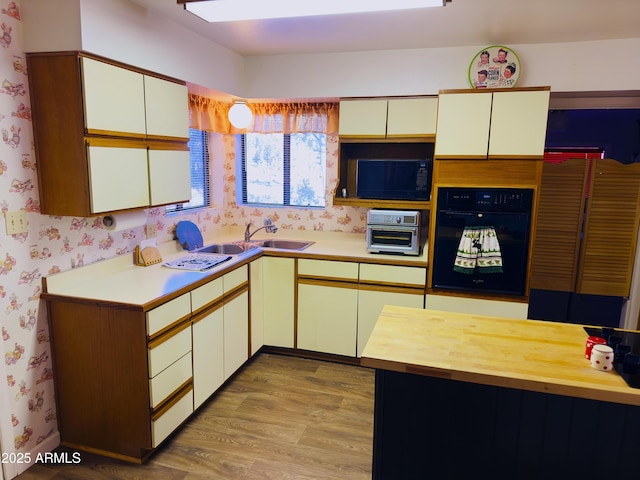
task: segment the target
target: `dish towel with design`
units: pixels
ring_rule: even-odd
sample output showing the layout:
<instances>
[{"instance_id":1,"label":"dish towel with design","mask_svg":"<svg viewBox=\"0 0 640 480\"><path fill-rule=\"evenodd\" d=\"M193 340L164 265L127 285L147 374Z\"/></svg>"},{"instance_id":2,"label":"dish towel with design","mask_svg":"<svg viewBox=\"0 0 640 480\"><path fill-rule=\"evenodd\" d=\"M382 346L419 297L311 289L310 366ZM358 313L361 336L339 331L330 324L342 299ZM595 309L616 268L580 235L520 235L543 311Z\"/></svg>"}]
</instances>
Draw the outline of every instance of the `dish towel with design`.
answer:
<instances>
[{"instance_id":1,"label":"dish towel with design","mask_svg":"<svg viewBox=\"0 0 640 480\"><path fill-rule=\"evenodd\" d=\"M502 259L500 247L495 229L494 227L482 226L470 227L464 228L459 244L453 269L457 272L469 274L477 273L502 273Z\"/></svg>"}]
</instances>

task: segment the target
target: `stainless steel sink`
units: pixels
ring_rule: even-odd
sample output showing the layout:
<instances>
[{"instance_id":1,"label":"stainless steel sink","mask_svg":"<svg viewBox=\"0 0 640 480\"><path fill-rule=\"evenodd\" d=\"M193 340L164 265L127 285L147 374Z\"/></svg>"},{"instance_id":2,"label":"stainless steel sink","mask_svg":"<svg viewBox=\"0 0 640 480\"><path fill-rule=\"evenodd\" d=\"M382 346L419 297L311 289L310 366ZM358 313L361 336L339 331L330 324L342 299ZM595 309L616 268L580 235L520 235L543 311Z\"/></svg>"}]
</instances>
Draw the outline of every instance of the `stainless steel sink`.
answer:
<instances>
[{"instance_id":1,"label":"stainless steel sink","mask_svg":"<svg viewBox=\"0 0 640 480\"><path fill-rule=\"evenodd\" d=\"M301 241L292 240L276 239L271 240L266 240L262 242L262 246L266 248L274 248L290 250L302 250L313 244L315 242Z\"/></svg>"},{"instance_id":2,"label":"stainless steel sink","mask_svg":"<svg viewBox=\"0 0 640 480\"><path fill-rule=\"evenodd\" d=\"M196 249L196 253L226 254L231 255L243 253L245 251L242 246L231 243L225 243L223 244L211 244L197 250Z\"/></svg>"}]
</instances>

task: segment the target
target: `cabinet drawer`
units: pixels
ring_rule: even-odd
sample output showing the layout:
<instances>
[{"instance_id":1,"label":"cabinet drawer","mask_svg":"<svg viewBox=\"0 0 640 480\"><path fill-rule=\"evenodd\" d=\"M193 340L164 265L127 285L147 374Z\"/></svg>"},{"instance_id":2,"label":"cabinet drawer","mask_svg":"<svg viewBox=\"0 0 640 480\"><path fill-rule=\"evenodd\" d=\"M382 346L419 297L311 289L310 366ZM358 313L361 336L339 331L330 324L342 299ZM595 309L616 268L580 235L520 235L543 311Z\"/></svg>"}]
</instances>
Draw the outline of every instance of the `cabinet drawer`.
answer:
<instances>
[{"instance_id":1,"label":"cabinet drawer","mask_svg":"<svg viewBox=\"0 0 640 480\"><path fill-rule=\"evenodd\" d=\"M320 260L304 259L300 259L298 262L298 274L311 276L331 278L336 278L354 280L358 281L358 263Z\"/></svg>"},{"instance_id":2,"label":"cabinet drawer","mask_svg":"<svg viewBox=\"0 0 640 480\"><path fill-rule=\"evenodd\" d=\"M148 352L149 360L149 378L153 378L187 353L192 350L191 333L191 323L185 323L185 325L180 327L176 333L170 332L165 340L163 336L156 341L150 343Z\"/></svg>"},{"instance_id":3,"label":"cabinet drawer","mask_svg":"<svg viewBox=\"0 0 640 480\"><path fill-rule=\"evenodd\" d=\"M223 276L224 282L224 293L228 292L232 290L238 286L248 281L248 268L246 264L228 273Z\"/></svg>"},{"instance_id":4,"label":"cabinet drawer","mask_svg":"<svg viewBox=\"0 0 640 480\"><path fill-rule=\"evenodd\" d=\"M186 419L193 413L193 391L192 388L183 392L174 404L160 415L152 420L152 445L154 449Z\"/></svg>"},{"instance_id":5,"label":"cabinet drawer","mask_svg":"<svg viewBox=\"0 0 640 480\"><path fill-rule=\"evenodd\" d=\"M222 298L223 294L223 279L220 277L191 291L191 308L194 313L199 311L204 307L213 303Z\"/></svg>"},{"instance_id":6,"label":"cabinet drawer","mask_svg":"<svg viewBox=\"0 0 640 480\"><path fill-rule=\"evenodd\" d=\"M386 265L366 264L360 264L360 281L367 281L383 283L395 283L403 285L414 285L424 287L426 283L426 268L416 267L410 267Z\"/></svg>"},{"instance_id":7,"label":"cabinet drawer","mask_svg":"<svg viewBox=\"0 0 640 480\"><path fill-rule=\"evenodd\" d=\"M151 336L172 324L190 315L191 311L191 301L190 294L187 293L147 312L147 335Z\"/></svg>"},{"instance_id":8,"label":"cabinet drawer","mask_svg":"<svg viewBox=\"0 0 640 480\"><path fill-rule=\"evenodd\" d=\"M187 381L192 378L192 357L190 351L164 370L159 373L149 381L151 407L155 408L164 400L168 397Z\"/></svg>"}]
</instances>

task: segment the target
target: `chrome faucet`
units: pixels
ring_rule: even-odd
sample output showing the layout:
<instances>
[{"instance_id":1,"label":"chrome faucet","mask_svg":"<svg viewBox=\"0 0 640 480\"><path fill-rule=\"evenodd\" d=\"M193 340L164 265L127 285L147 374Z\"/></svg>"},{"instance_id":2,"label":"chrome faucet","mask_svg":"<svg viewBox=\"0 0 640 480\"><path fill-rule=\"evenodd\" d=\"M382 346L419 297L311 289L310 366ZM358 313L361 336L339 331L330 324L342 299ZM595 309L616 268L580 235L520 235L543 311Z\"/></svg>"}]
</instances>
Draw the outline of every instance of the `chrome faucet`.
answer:
<instances>
[{"instance_id":1,"label":"chrome faucet","mask_svg":"<svg viewBox=\"0 0 640 480\"><path fill-rule=\"evenodd\" d=\"M260 230L264 229L268 233L276 233L278 229L273 223L271 217L266 217L264 220L264 225L251 233L250 229L253 224L254 223L250 222L246 225L246 229L244 235L244 239L247 243L254 234Z\"/></svg>"}]
</instances>

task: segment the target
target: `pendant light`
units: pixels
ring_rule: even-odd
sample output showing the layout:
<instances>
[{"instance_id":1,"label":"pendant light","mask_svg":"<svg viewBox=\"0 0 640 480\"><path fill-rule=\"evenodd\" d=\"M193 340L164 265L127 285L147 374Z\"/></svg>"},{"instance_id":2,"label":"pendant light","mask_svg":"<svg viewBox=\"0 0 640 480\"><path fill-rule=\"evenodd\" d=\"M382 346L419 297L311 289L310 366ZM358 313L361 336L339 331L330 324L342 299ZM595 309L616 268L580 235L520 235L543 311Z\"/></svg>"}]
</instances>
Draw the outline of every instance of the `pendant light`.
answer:
<instances>
[{"instance_id":1,"label":"pendant light","mask_svg":"<svg viewBox=\"0 0 640 480\"><path fill-rule=\"evenodd\" d=\"M228 116L229 120L233 126L239 129L243 129L249 126L252 120L253 116L252 112L245 102L241 101L236 101L231 107L228 112Z\"/></svg>"}]
</instances>

